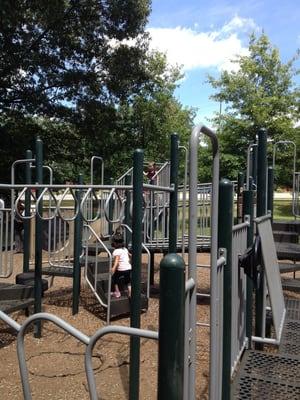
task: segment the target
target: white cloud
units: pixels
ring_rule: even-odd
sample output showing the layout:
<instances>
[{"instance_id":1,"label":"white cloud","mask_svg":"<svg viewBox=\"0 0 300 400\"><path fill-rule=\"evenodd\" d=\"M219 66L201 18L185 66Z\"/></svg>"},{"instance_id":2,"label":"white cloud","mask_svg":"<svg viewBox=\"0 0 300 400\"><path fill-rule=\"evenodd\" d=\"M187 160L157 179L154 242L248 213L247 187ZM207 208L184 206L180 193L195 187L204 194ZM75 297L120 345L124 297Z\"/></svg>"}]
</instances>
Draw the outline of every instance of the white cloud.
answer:
<instances>
[{"instance_id":1,"label":"white cloud","mask_svg":"<svg viewBox=\"0 0 300 400\"><path fill-rule=\"evenodd\" d=\"M151 47L167 54L168 63L182 65L184 71L200 68L216 67L221 70L236 70L237 66L229 60L234 59L236 55L243 55L247 54L247 49L243 46L242 41L239 35L248 31L255 29L256 25L252 19L247 19L236 16L218 31L214 30L209 32L199 32L193 29L181 27L171 28L147 28L152 39L151 43Z\"/></svg>"}]
</instances>

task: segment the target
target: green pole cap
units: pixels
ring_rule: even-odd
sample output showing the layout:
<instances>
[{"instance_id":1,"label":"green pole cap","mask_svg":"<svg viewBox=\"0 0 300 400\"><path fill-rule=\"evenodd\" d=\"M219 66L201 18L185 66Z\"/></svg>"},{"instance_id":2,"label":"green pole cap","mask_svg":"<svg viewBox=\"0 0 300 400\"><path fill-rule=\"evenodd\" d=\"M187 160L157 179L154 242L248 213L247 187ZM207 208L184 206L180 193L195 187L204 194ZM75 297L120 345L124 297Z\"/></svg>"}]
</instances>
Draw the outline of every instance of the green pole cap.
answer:
<instances>
[{"instance_id":1,"label":"green pole cap","mask_svg":"<svg viewBox=\"0 0 300 400\"><path fill-rule=\"evenodd\" d=\"M185 268L185 264L183 258L175 253L169 253L163 258L160 264L160 268L164 268L171 269L169 268L178 269L183 269Z\"/></svg>"}]
</instances>

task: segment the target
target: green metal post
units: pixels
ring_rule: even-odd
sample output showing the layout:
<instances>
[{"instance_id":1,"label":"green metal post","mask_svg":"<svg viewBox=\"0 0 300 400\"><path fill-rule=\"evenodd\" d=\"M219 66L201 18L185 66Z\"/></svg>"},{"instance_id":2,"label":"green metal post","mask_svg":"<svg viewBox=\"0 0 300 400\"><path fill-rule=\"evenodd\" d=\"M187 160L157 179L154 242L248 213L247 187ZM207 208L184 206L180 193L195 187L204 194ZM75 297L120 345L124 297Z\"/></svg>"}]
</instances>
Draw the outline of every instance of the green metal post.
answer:
<instances>
[{"instance_id":1,"label":"green metal post","mask_svg":"<svg viewBox=\"0 0 300 400\"><path fill-rule=\"evenodd\" d=\"M131 194L130 190L126 190L125 195L126 199L125 208L125 217L124 221L126 225L131 226L130 208L131 200ZM131 242L132 238L131 232L127 231L126 232L126 245L129 246L127 245ZM125 178L125 185L131 185L131 176L129 175L128 174Z\"/></svg>"},{"instance_id":2,"label":"green metal post","mask_svg":"<svg viewBox=\"0 0 300 400\"><path fill-rule=\"evenodd\" d=\"M267 203L267 207L268 213L270 210L272 217L272 221L273 219L273 212L274 186L274 172L273 167L269 166L268 169L268 186Z\"/></svg>"},{"instance_id":3,"label":"green metal post","mask_svg":"<svg viewBox=\"0 0 300 400\"><path fill-rule=\"evenodd\" d=\"M30 228L31 220L25 219L23 223L24 225L24 231L23 250L24 254L23 255L23 272L25 273L29 271L30 249L30 233L31 229ZM24 209L25 216L29 216L30 214L31 199L30 190L27 190L25 194L25 211ZM31 174L30 163L27 162L25 165L25 185L30 184L32 183L31 178ZM26 154L26 159L32 159L32 151L27 149Z\"/></svg>"},{"instance_id":4,"label":"green metal post","mask_svg":"<svg viewBox=\"0 0 300 400\"><path fill-rule=\"evenodd\" d=\"M257 178L257 217L265 215L267 211L267 134L266 130L262 129L258 131L258 152L257 171L258 169ZM264 271L261 265L260 273L259 286L256 291L256 313L255 336L262 336L264 320L263 319L264 314L263 310L264 304ZM257 342L255 346L257 350L263 350L263 344Z\"/></svg>"},{"instance_id":5,"label":"green metal post","mask_svg":"<svg viewBox=\"0 0 300 400\"><path fill-rule=\"evenodd\" d=\"M80 285L81 281L81 272L80 257L82 249L82 229L83 221L81 212L79 211L75 219L74 224L74 250L73 273L73 286L72 309L72 314L74 315L78 313L79 311ZM76 190L76 196L78 207L79 207L81 200L81 190ZM81 185L83 184L83 175L79 173L78 180L78 184Z\"/></svg>"},{"instance_id":6,"label":"green metal post","mask_svg":"<svg viewBox=\"0 0 300 400\"><path fill-rule=\"evenodd\" d=\"M171 137L170 175L170 185L173 185L174 189L174 192L170 193L170 202L169 225L169 253L176 253L177 247L177 221L178 213L177 215L178 203L178 179L179 157L179 139L177 134L172 134Z\"/></svg>"},{"instance_id":7,"label":"green metal post","mask_svg":"<svg viewBox=\"0 0 300 400\"><path fill-rule=\"evenodd\" d=\"M222 400L230 400L231 368L231 339L232 299L232 238L233 216L233 183L227 179L222 179L219 186L219 213L218 224L219 228L218 233L218 248L222 248L226 249L226 265L224 269L223 308L223 364L222 387Z\"/></svg>"},{"instance_id":8,"label":"green metal post","mask_svg":"<svg viewBox=\"0 0 300 400\"><path fill-rule=\"evenodd\" d=\"M150 250L150 285L154 285L154 274L155 270L154 272L155 262L155 254L154 250Z\"/></svg>"},{"instance_id":9,"label":"green metal post","mask_svg":"<svg viewBox=\"0 0 300 400\"><path fill-rule=\"evenodd\" d=\"M185 265L183 259L178 255L173 253L168 255L163 258L160 264L160 293L159 316L159 345L158 368L158 400L182 400L183 396L183 381L184 359L184 325L185 311L184 307L185 301Z\"/></svg>"},{"instance_id":10,"label":"green metal post","mask_svg":"<svg viewBox=\"0 0 300 400\"><path fill-rule=\"evenodd\" d=\"M237 215L237 222L240 223L242 222L242 209L243 203L242 205L243 195L244 178L244 174L241 172L240 171L238 175L237 194Z\"/></svg>"},{"instance_id":11,"label":"green metal post","mask_svg":"<svg viewBox=\"0 0 300 400\"><path fill-rule=\"evenodd\" d=\"M34 312L38 313L42 311L42 240L43 222L40 216L36 212L35 221L35 285L34 289L35 295L35 299ZM35 148L36 152L36 184L43 184L43 143L39 136L36 140L36 144ZM40 338L42 332L41 321L37 321L34 326L34 335L36 338ZM42 215L43 209L43 205L41 200L38 207L39 214ZM36 189L36 196L37 198L42 194L42 189Z\"/></svg>"},{"instance_id":12,"label":"green metal post","mask_svg":"<svg viewBox=\"0 0 300 400\"><path fill-rule=\"evenodd\" d=\"M257 180L258 160L258 147L256 146L253 147L252 167L252 171L253 183L256 184L257 184Z\"/></svg>"},{"instance_id":13,"label":"green metal post","mask_svg":"<svg viewBox=\"0 0 300 400\"><path fill-rule=\"evenodd\" d=\"M110 201L108 206L109 206L108 212L109 214L109 219L112 220L113 218L113 201ZM109 222L108 225L108 232L110 236L113 234L113 223ZM110 178L110 185L113 185L114 183L114 182L113 178Z\"/></svg>"},{"instance_id":14,"label":"green metal post","mask_svg":"<svg viewBox=\"0 0 300 400\"><path fill-rule=\"evenodd\" d=\"M252 190L248 190L243 192L243 216L248 215L250 219L249 221L250 225L248 229L247 236L247 247L249 247L253 244L254 234L254 225L253 221L254 213L254 198ZM252 314L253 292L253 281L247 275L246 284L246 334L248 338L248 345L251 349L252 325Z\"/></svg>"},{"instance_id":15,"label":"green metal post","mask_svg":"<svg viewBox=\"0 0 300 400\"><path fill-rule=\"evenodd\" d=\"M142 236L143 192L143 163L144 155L143 150L138 149L134 151L133 162L133 207L132 226L133 230L132 239L132 282L131 305L130 326L136 328L140 328L141 296L141 267L142 245ZM139 387L140 365L140 338L131 336L130 341L130 363L129 386L129 396L130 400L139 400Z\"/></svg>"}]
</instances>

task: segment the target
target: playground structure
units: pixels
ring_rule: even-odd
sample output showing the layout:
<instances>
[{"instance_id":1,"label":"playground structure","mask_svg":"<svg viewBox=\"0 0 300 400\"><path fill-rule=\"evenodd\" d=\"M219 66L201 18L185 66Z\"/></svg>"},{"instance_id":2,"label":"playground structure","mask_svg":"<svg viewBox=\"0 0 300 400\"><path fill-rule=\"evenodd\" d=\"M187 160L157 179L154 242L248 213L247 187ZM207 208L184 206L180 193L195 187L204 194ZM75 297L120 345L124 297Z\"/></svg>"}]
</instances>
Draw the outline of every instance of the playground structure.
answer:
<instances>
[{"instance_id":1,"label":"playground structure","mask_svg":"<svg viewBox=\"0 0 300 400\"><path fill-rule=\"evenodd\" d=\"M20 195L12 203L11 211L16 212L18 201L29 195L31 188L36 190L35 202L25 217L35 218L35 235L37 239L35 250L35 314L21 326L1 311L0 317L18 332L18 348L24 397L31 398L23 344L24 333L28 324L45 319L50 320L87 345L85 365L91 400L98 398L91 362L92 349L96 341L108 332L117 332L132 336L130 360L130 399L138 399L139 336L159 340L159 356L158 399L195 399L195 352L197 285L197 251L202 248L211 248L210 271L210 400L229 399L259 398L259 389L266 382L256 373L238 372L242 358L259 360L267 357L265 352L255 353L253 349L255 342L259 348L264 343L280 346L285 334L292 332L285 324L299 325L299 318L291 318L291 309L296 310L300 307L298 303L284 303L276 252L271 230L271 215L267 212L271 203L268 197L267 183L266 132L260 130L257 148L257 200L254 208L254 193L251 182L254 168L249 172L243 196L243 222L233 225L233 206L234 188L233 183L227 180L219 180L219 152L217 138L213 131L204 126L195 127L191 136L189 150L189 191L185 182L182 192L179 196L177 176L179 157L178 137L173 134L171 144L171 161L159 168L156 185L143 184L143 151L135 151L133 169L114 185L44 185L37 180L38 184L15 185L0 185L3 189L20 190ZM78 283L80 279L80 264L84 261L86 275L90 280L89 284L101 298L97 287L106 273L107 294L109 299L111 280L111 253L105 236L111 234L115 226L122 228L133 255L133 266L131 310L131 327L109 326L88 337L56 317L41 313L41 244L38 239L43 220L54 221L58 214L63 221L74 222L74 251L72 257L73 297L73 313L78 309ZM169 254L161 262L160 283L161 290L159 332L140 330L142 274L141 253L150 249L168 250ZM212 143L213 161L211 185L198 185L198 148L201 134L207 135ZM291 379L286 382L278 377L285 398L299 398L300 390L298 381L300 360L299 352L293 358L283 355L268 355L269 362L274 364L278 361L292 364ZM70 192L76 205L72 216L64 217L62 200ZM254 231L261 241L261 252L256 239L253 249L253 256L241 261L241 257L253 243ZM267 310L272 312L274 331L272 338L266 331ZM150 266L148 261L146 284L146 299L149 295ZM187 268L182 258L176 255L177 251L188 252ZM252 311L254 290L256 295L256 316ZM57 202L54 190L65 190ZM47 217L43 215L42 202L47 203ZM72 228L64 229L64 237L71 236ZM102 224L102 237L97 232L96 223ZM108 323L112 305L107 298ZM185 217L188 213L188 235L185 230ZM41 326L36 325L35 335L41 335ZM294 189L298 189L296 172ZM4 248L12 252L12 244ZM182 206L178 207L178 199L182 199ZM101 270L103 264L109 272ZM55 256L64 252L59 249ZM94 202L99 206L94 211ZM272 395L272 384L268 389ZM179 217L184 220L178 225ZM51 266L56 267L57 259Z\"/></svg>"}]
</instances>

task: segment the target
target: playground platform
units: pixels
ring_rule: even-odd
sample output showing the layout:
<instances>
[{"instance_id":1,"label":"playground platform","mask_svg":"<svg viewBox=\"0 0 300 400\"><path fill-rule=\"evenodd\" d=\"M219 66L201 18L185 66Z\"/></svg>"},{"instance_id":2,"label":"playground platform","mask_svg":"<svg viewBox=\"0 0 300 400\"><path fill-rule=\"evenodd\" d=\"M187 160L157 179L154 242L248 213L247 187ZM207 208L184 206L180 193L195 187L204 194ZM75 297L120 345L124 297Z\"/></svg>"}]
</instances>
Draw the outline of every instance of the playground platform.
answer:
<instances>
[{"instance_id":1,"label":"playground platform","mask_svg":"<svg viewBox=\"0 0 300 400\"><path fill-rule=\"evenodd\" d=\"M246 350L243 360L233 383L233 399L238 400L251 399L278 400L282 399L289 400L295 400L300 398L300 300L286 298L286 306L287 316L285 322L282 335L281 343L277 352L273 353L262 351L250 350Z\"/></svg>"}]
</instances>

